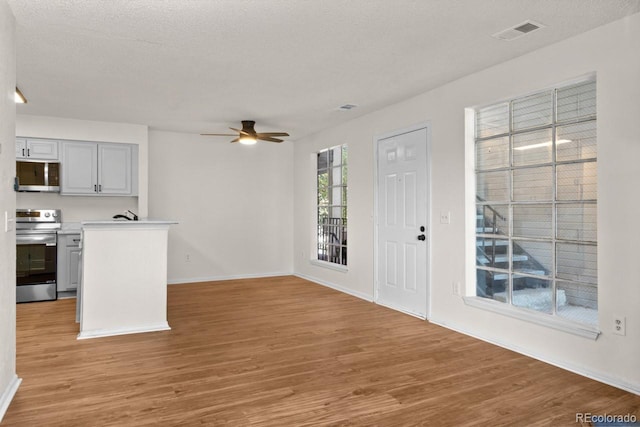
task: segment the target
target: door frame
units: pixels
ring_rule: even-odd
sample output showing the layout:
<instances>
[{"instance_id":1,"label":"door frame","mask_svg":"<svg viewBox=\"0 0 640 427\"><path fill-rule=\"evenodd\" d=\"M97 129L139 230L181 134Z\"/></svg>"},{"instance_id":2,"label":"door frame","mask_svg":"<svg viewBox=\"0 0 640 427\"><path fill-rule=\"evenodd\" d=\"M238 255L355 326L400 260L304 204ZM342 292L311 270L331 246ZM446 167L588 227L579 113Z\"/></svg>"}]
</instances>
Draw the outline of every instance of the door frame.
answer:
<instances>
[{"instance_id":1,"label":"door frame","mask_svg":"<svg viewBox=\"0 0 640 427\"><path fill-rule=\"evenodd\" d=\"M373 137L374 171L374 207L373 211L374 245L374 260L373 264L374 272L374 295L373 302L380 305L399 311L424 320L430 319L431 315L431 265L432 233L431 220L432 216L431 209L432 202L431 197L431 123L430 121L424 121L408 127L402 128L376 135ZM426 165L425 163L427 182L426 190L427 192L426 199L427 203L426 210L426 229L425 234L427 238L426 273L426 316L423 317L417 314L383 304L379 300L379 255L380 251L379 246L379 191L379 162L378 149L380 141L392 137L416 131L421 129L426 129L427 140L426 143Z\"/></svg>"}]
</instances>

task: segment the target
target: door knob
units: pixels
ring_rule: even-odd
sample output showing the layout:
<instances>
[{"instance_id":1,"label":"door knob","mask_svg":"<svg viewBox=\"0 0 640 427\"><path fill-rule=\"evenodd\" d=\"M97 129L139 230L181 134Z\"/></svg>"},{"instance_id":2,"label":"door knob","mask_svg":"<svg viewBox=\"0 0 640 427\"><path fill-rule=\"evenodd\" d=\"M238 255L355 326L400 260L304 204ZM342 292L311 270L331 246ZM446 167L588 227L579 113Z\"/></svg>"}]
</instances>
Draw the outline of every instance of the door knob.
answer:
<instances>
[{"instance_id":1,"label":"door knob","mask_svg":"<svg viewBox=\"0 0 640 427\"><path fill-rule=\"evenodd\" d=\"M426 236L424 234L422 234L416 237L419 239L417 240L424 241L426 240Z\"/></svg>"},{"instance_id":2,"label":"door knob","mask_svg":"<svg viewBox=\"0 0 640 427\"><path fill-rule=\"evenodd\" d=\"M425 230L425 226L421 226L420 228L420 232L424 232Z\"/></svg>"}]
</instances>

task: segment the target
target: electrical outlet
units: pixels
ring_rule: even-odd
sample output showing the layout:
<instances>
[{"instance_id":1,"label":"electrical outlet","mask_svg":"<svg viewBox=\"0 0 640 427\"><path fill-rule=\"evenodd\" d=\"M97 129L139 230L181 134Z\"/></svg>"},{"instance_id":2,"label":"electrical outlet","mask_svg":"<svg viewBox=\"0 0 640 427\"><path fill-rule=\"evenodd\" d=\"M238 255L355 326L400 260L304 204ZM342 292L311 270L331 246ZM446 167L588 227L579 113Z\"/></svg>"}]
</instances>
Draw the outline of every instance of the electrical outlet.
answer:
<instances>
[{"instance_id":1,"label":"electrical outlet","mask_svg":"<svg viewBox=\"0 0 640 427\"><path fill-rule=\"evenodd\" d=\"M626 334L626 321L625 317L621 316L614 315L613 318L613 333L618 335L625 336Z\"/></svg>"},{"instance_id":2,"label":"electrical outlet","mask_svg":"<svg viewBox=\"0 0 640 427\"><path fill-rule=\"evenodd\" d=\"M185 257L185 262L190 263L191 261L191 259L190 254L186 254Z\"/></svg>"},{"instance_id":3,"label":"electrical outlet","mask_svg":"<svg viewBox=\"0 0 640 427\"><path fill-rule=\"evenodd\" d=\"M453 295L460 295L460 282L454 281L452 283L452 291Z\"/></svg>"}]
</instances>

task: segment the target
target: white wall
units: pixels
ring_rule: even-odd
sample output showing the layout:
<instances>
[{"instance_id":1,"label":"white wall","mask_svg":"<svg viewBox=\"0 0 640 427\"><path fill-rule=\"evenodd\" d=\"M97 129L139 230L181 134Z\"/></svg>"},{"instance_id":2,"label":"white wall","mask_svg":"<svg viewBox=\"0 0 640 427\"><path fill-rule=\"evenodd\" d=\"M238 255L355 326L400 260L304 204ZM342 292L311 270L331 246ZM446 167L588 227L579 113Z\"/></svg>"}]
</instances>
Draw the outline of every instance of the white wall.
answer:
<instances>
[{"instance_id":1,"label":"white wall","mask_svg":"<svg viewBox=\"0 0 640 427\"><path fill-rule=\"evenodd\" d=\"M21 136L73 140L138 144L138 165L139 197L108 197L64 196L54 193L17 193L17 208L38 208L61 209L63 222L76 222L84 220L103 219L108 219L129 209L136 213L141 217L146 217L148 210L148 126L131 124L93 121L43 116L18 115L16 119L16 135Z\"/></svg>"},{"instance_id":2,"label":"white wall","mask_svg":"<svg viewBox=\"0 0 640 427\"><path fill-rule=\"evenodd\" d=\"M5 232L4 225L4 216L6 211L13 219L15 215L15 194L12 188L12 182L15 175L15 146L14 142L15 130L15 105L13 99L15 84L15 23L13 14L4 0L0 0L0 223L0 386L0 422L20 382L16 375L16 320L15 259L15 231Z\"/></svg>"},{"instance_id":3,"label":"white wall","mask_svg":"<svg viewBox=\"0 0 640 427\"><path fill-rule=\"evenodd\" d=\"M169 283L175 283L292 273L292 212L293 208L292 159L293 147L291 141L280 144L262 143L252 146L230 143L224 138L213 138L190 134L156 131L149 131L149 217L179 221L169 231L169 254L168 277Z\"/></svg>"},{"instance_id":4,"label":"white wall","mask_svg":"<svg viewBox=\"0 0 640 427\"><path fill-rule=\"evenodd\" d=\"M636 236L640 236L640 200L636 196L640 173L640 44L640 13L625 19L477 73L411 99L320 133L296 143L294 150L295 175L294 236L295 272L369 299L373 298L373 246L374 172L373 143L375 136L429 121L432 127L431 156L431 320L618 386L640 393L640 288L637 284L640 276ZM466 245L474 243L465 230L465 216L474 213L465 206L465 174L472 173L465 164L465 108L536 91L593 72L597 73L598 96L599 192L599 316L602 333L596 341L486 311L465 305L461 297L452 293L452 282L461 282L469 295L474 295L474 276L467 278ZM313 233L312 226L314 207L312 166L308 158L318 149L345 142L349 144L349 270L345 273L325 269L308 263ZM611 334L613 314L627 316L627 336L623 337ZM438 220L440 211L451 211L451 224L440 224Z\"/></svg>"},{"instance_id":5,"label":"white wall","mask_svg":"<svg viewBox=\"0 0 640 427\"><path fill-rule=\"evenodd\" d=\"M297 143L294 149L294 193L295 197L294 212L294 268L296 273L331 285L344 291L369 300L373 299L373 171L374 155L371 128L374 123L365 119L355 121L321 133ZM309 260L315 257L316 196L313 192L316 185L316 159L315 154L322 149L347 143L348 155L348 272L334 270L310 264ZM359 123L364 123L365 128L359 129Z\"/></svg>"}]
</instances>

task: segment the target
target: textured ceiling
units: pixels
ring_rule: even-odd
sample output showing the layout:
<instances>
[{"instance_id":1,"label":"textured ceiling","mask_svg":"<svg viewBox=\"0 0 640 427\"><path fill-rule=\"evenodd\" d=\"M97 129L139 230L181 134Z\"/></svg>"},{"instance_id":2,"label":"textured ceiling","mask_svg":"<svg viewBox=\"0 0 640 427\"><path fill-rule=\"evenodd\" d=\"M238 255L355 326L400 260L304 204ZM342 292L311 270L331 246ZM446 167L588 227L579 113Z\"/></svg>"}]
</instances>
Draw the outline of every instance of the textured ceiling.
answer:
<instances>
[{"instance_id":1,"label":"textured ceiling","mask_svg":"<svg viewBox=\"0 0 640 427\"><path fill-rule=\"evenodd\" d=\"M257 131L287 130L295 139L367 113L490 66L640 11L640 0L240 0L7 0L17 20L17 83L30 103L18 106L18 113L144 124L153 128L197 133L223 131L229 126L238 127L243 119L257 120ZM512 42L496 40L490 35L529 19L543 24L547 27ZM360 107L347 112L337 111L337 107L350 102Z\"/></svg>"}]
</instances>

